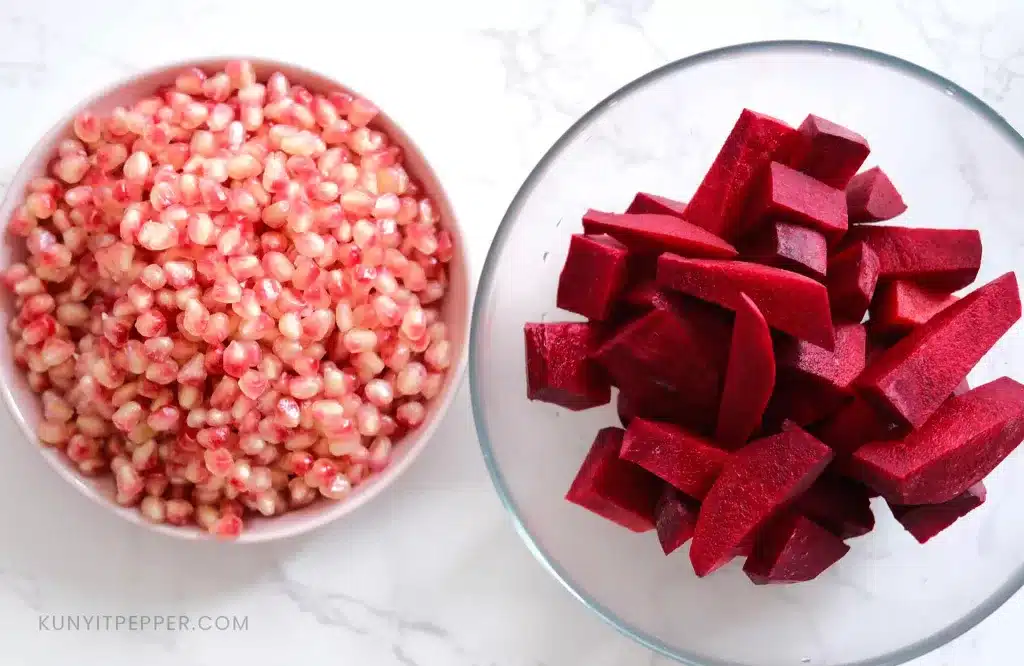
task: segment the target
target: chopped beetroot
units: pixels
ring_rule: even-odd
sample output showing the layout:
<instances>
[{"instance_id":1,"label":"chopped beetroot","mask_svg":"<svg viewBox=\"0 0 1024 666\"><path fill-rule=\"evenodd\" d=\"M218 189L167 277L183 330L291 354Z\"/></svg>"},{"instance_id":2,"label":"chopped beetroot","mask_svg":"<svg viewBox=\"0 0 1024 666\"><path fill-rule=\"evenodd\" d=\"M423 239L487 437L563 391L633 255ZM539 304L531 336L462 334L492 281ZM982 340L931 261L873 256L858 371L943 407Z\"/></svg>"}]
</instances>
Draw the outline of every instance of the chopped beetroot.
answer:
<instances>
[{"instance_id":1,"label":"chopped beetroot","mask_svg":"<svg viewBox=\"0 0 1024 666\"><path fill-rule=\"evenodd\" d=\"M716 430L716 439L726 448L733 449L741 447L759 426L766 406L774 388L776 369L771 335L767 322L751 299L743 293L735 317L727 370Z\"/></svg>"},{"instance_id":2,"label":"chopped beetroot","mask_svg":"<svg viewBox=\"0 0 1024 666\"><path fill-rule=\"evenodd\" d=\"M576 234L572 236L566 261L561 272L557 290L557 307L576 313L593 320L605 320L611 313L613 304L624 286L627 274L627 252L625 246L609 236L603 235L588 236Z\"/></svg>"},{"instance_id":3,"label":"chopped beetroot","mask_svg":"<svg viewBox=\"0 0 1024 666\"><path fill-rule=\"evenodd\" d=\"M644 468L694 499L702 500L720 473L729 453L715 446L714 442L675 426L637 417L632 419L622 443L620 457Z\"/></svg>"},{"instance_id":4,"label":"chopped beetroot","mask_svg":"<svg viewBox=\"0 0 1024 666\"><path fill-rule=\"evenodd\" d=\"M699 503L692 499L685 496L670 485L666 484L655 508L656 528L659 541L665 554L669 555L692 538L700 507Z\"/></svg>"},{"instance_id":5,"label":"chopped beetroot","mask_svg":"<svg viewBox=\"0 0 1024 666\"><path fill-rule=\"evenodd\" d=\"M625 431L618 428L605 428L599 431L567 494L565 499L635 532L643 532L653 529L655 506L663 485L661 481L641 468L617 457Z\"/></svg>"},{"instance_id":6,"label":"chopped beetroot","mask_svg":"<svg viewBox=\"0 0 1024 666\"><path fill-rule=\"evenodd\" d=\"M870 321L872 333L884 337L897 338L907 334L915 327L926 322L943 309L957 300L956 296L946 292L929 289L905 280L895 280L879 286L871 305Z\"/></svg>"},{"instance_id":7,"label":"chopped beetroot","mask_svg":"<svg viewBox=\"0 0 1024 666\"><path fill-rule=\"evenodd\" d=\"M816 229L824 235L830 245L836 244L845 234L847 230L846 200L843 191L836 189L782 164L773 161L752 194L746 214L748 229L754 229L769 221L787 221Z\"/></svg>"},{"instance_id":8,"label":"chopped beetroot","mask_svg":"<svg viewBox=\"0 0 1024 666\"><path fill-rule=\"evenodd\" d=\"M846 188L846 195L849 219L849 223L868 223L889 220L903 213L907 206L887 175L878 167L874 167L853 177Z\"/></svg>"},{"instance_id":9,"label":"chopped beetroot","mask_svg":"<svg viewBox=\"0 0 1024 666\"><path fill-rule=\"evenodd\" d=\"M875 520L871 510L869 493L865 487L856 481L832 474L824 474L796 501L795 509L830 531L841 539L847 539L867 534L874 528Z\"/></svg>"},{"instance_id":10,"label":"chopped beetroot","mask_svg":"<svg viewBox=\"0 0 1024 666\"><path fill-rule=\"evenodd\" d=\"M870 148L865 138L843 126L812 114L807 116L798 129L799 137L795 144L794 154L789 162L790 166L831 187L841 190L845 188L869 155Z\"/></svg>"},{"instance_id":11,"label":"chopped beetroot","mask_svg":"<svg viewBox=\"0 0 1024 666\"><path fill-rule=\"evenodd\" d=\"M893 437L900 431L892 421L869 403L856 396L853 400L819 423L811 427L813 433L834 450L838 465L850 457L859 447L868 442Z\"/></svg>"},{"instance_id":12,"label":"chopped beetroot","mask_svg":"<svg viewBox=\"0 0 1024 666\"><path fill-rule=\"evenodd\" d=\"M598 366L588 359L588 354L598 347L599 333L594 325L586 323L528 323L524 326L526 349L527 379L527 399L552 403L576 411L605 404L610 401L610 387L607 379Z\"/></svg>"},{"instance_id":13,"label":"chopped beetroot","mask_svg":"<svg viewBox=\"0 0 1024 666\"><path fill-rule=\"evenodd\" d=\"M977 230L955 229L932 229L880 226L856 226L851 228L846 238L847 244L866 243L879 257L879 281L899 280L910 280L924 286L939 290L952 291L968 286L977 276L981 264L982 250L980 235Z\"/></svg>"},{"instance_id":14,"label":"chopped beetroot","mask_svg":"<svg viewBox=\"0 0 1024 666\"><path fill-rule=\"evenodd\" d=\"M678 295L660 288L653 278L642 281L628 287L621 296L619 300L621 305L637 314L641 314L651 309L660 308L669 308L674 307L673 303L679 300Z\"/></svg>"},{"instance_id":15,"label":"chopped beetroot","mask_svg":"<svg viewBox=\"0 0 1024 666\"><path fill-rule=\"evenodd\" d=\"M902 505L889 505L896 520L922 545L950 526L960 518L984 503L987 497L987 492L983 483L979 482L960 495L949 501L939 504L910 506Z\"/></svg>"},{"instance_id":16,"label":"chopped beetroot","mask_svg":"<svg viewBox=\"0 0 1024 666\"><path fill-rule=\"evenodd\" d=\"M788 514L768 525L759 536L752 554L747 558L743 569L752 582L758 585L806 582L814 579L842 558L849 550L849 546L830 531L799 514Z\"/></svg>"},{"instance_id":17,"label":"chopped beetroot","mask_svg":"<svg viewBox=\"0 0 1024 666\"><path fill-rule=\"evenodd\" d=\"M1024 440L1024 386L1004 376L959 396L951 396L926 423L900 441L873 442L860 447L853 456L848 467L848 473L876 490L891 503L909 505L942 503L953 499L984 478Z\"/></svg>"},{"instance_id":18,"label":"chopped beetroot","mask_svg":"<svg viewBox=\"0 0 1024 666\"><path fill-rule=\"evenodd\" d=\"M651 214L670 215L675 217L682 218L687 205L685 202L644 192L638 192L633 200L625 212L628 214Z\"/></svg>"},{"instance_id":19,"label":"chopped beetroot","mask_svg":"<svg viewBox=\"0 0 1024 666\"><path fill-rule=\"evenodd\" d=\"M698 576L706 576L725 564L742 551L764 524L813 484L832 458L832 452L827 446L801 430L788 430L776 435L751 442L731 456L719 477L703 501L690 551L691 562Z\"/></svg>"},{"instance_id":20,"label":"chopped beetroot","mask_svg":"<svg viewBox=\"0 0 1024 666\"><path fill-rule=\"evenodd\" d=\"M739 261L688 259L665 253L658 260L657 282L661 285L734 310L741 306L741 293L746 293L758 308L771 327L831 349L833 344L833 332L827 293L823 285L807 277L777 268Z\"/></svg>"},{"instance_id":21,"label":"chopped beetroot","mask_svg":"<svg viewBox=\"0 0 1024 666\"><path fill-rule=\"evenodd\" d=\"M880 262L878 256L864 243L857 243L832 257L828 262L826 282L833 318L860 323L871 304L880 273Z\"/></svg>"},{"instance_id":22,"label":"chopped beetroot","mask_svg":"<svg viewBox=\"0 0 1024 666\"><path fill-rule=\"evenodd\" d=\"M588 234L606 234L615 238L631 249L658 252L667 251L678 252L691 256L718 258L728 258L738 256L735 248L715 235L678 217L655 214L619 214L588 210L583 217L583 229Z\"/></svg>"},{"instance_id":23,"label":"chopped beetroot","mask_svg":"<svg viewBox=\"0 0 1024 666\"><path fill-rule=\"evenodd\" d=\"M1012 273L1007 273L950 305L873 360L856 382L862 396L893 416L915 427L922 425L988 351L1021 316L1021 306L1016 276Z\"/></svg>"},{"instance_id":24,"label":"chopped beetroot","mask_svg":"<svg viewBox=\"0 0 1024 666\"><path fill-rule=\"evenodd\" d=\"M775 221L761 225L744 244L741 254L747 260L799 273L820 281L824 281L828 259L827 244L825 238L819 231L791 223Z\"/></svg>"},{"instance_id":25,"label":"chopped beetroot","mask_svg":"<svg viewBox=\"0 0 1024 666\"><path fill-rule=\"evenodd\" d=\"M774 118L744 109L706 175L686 208L685 215L689 221L726 240L733 240L739 235L744 206L757 180L772 161L785 161L789 156L797 131L785 123Z\"/></svg>"},{"instance_id":26,"label":"chopped beetroot","mask_svg":"<svg viewBox=\"0 0 1024 666\"><path fill-rule=\"evenodd\" d=\"M688 395L641 374L635 374L618 382L620 399L619 408L620 420L639 417L671 423L705 435L713 434L714 420L706 405L700 405L705 400Z\"/></svg>"}]
</instances>

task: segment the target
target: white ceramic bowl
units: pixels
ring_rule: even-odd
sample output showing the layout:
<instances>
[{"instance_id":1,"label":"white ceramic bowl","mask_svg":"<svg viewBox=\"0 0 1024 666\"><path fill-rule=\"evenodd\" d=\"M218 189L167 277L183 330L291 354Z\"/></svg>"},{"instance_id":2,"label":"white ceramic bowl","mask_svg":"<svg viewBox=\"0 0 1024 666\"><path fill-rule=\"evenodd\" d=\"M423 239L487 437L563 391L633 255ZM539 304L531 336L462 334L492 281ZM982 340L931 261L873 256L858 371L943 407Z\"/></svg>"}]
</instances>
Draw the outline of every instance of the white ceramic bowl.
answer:
<instances>
[{"instance_id":1,"label":"white ceramic bowl","mask_svg":"<svg viewBox=\"0 0 1024 666\"><path fill-rule=\"evenodd\" d=\"M308 507L273 518L249 517L242 535L231 543L264 542L296 535L324 525L353 511L377 496L406 470L429 441L452 400L465 369L470 302L470 286L463 237L452 206L436 174L418 148L395 121L382 111L370 126L385 132L404 152L406 169L439 208L443 224L452 234L456 251L449 265L449 286L441 312L448 329L454 357L441 392L429 403L427 417L419 427L395 443L390 466L355 487L349 497L340 501L319 500ZM29 389L23 372L14 366L7 326L13 314L12 300L5 296L0 315L0 376L3 398L30 446L36 447L47 464L84 495L128 521L167 535L190 540L211 538L198 528L157 525L144 521L136 508L123 508L113 501L114 491L111 477L94 479L82 476L58 450L38 444L35 433L41 412L40 398ZM104 114L116 106L130 104L163 86L172 85L177 73L188 67L199 67L205 71L222 70L227 58L181 62L137 74L91 97L72 110L37 143L14 175L0 209L0 220L7 221L24 196L25 187L31 178L44 174L60 140L72 136L72 118L85 109ZM249 57L262 81L273 71L282 71L290 81L315 92L337 90L360 94L329 78L293 64ZM0 255L0 267L5 268L25 255L23 242L6 234Z\"/></svg>"}]
</instances>

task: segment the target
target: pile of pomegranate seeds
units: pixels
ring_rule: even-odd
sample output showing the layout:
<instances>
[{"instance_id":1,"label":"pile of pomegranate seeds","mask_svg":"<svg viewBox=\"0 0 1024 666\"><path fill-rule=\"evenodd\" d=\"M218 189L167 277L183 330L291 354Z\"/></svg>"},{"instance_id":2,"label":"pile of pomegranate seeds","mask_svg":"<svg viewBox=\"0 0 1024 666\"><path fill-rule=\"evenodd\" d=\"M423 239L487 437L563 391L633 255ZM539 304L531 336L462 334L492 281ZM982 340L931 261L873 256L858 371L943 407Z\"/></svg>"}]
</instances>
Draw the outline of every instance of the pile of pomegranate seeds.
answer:
<instances>
[{"instance_id":1,"label":"pile of pomegranate seeds","mask_svg":"<svg viewBox=\"0 0 1024 666\"><path fill-rule=\"evenodd\" d=\"M180 526L194 523L219 537L238 537L248 514L272 516L306 506L321 496L335 501L388 463L394 442L423 421L427 402L439 393L452 353L438 308L445 294L453 243L434 206L404 169L401 149L369 125L378 111L372 103L338 91L316 95L277 72L261 83L249 62L233 61L216 74L193 69L181 72L173 86L101 118L86 111L74 120L74 139L63 140L46 176L34 179L7 228L25 241L29 259L6 270L2 282L15 296L18 315L11 323L14 356L42 401L41 443L61 449L84 475L113 474L119 504L136 507L148 521Z\"/></svg>"}]
</instances>

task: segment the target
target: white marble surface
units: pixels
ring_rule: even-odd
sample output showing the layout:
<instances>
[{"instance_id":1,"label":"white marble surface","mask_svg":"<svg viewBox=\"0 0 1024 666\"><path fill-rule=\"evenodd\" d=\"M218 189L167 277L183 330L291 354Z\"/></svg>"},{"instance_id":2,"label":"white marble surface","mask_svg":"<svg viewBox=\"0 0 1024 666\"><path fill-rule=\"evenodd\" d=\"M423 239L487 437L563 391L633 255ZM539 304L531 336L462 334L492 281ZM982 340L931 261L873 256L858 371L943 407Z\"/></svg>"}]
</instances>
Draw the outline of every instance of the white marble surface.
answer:
<instances>
[{"instance_id":1,"label":"white marble surface","mask_svg":"<svg viewBox=\"0 0 1024 666\"><path fill-rule=\"evenodd\" d=\"M375 99L410 131L440 170L468 228L471 262L478 273L494 230L509 200L539 156L575 118L614 89L659 64L699 51L735 42L796 37L848 42L890 52L945 74L990 102L1020 130L1024 125L1024 6L1016 0L862 0L858 2L727 0L701 4L679 0L407 0L251 2L0 0L0 182L9 177L36 137L80 97L116 78L156 64L203 55L252 53L299 62L346 81ZM134 529L84 501L50 472L0 412L0 428L8 445L0 448L0 661L9 666L80 664L206 666L230 662L273 666L314 661L387 666L495 666L667 664L608 628L570 597L532 560L500 506L480 460L465 386L431 447L391 492L355 515L306 538L258 547L181 544ZM979 627L913 664L917 666L1015 664L1024 599L1019 595ZM246 616L248 631L40 631L39 614Z\"/></svg>"}]
</instances>

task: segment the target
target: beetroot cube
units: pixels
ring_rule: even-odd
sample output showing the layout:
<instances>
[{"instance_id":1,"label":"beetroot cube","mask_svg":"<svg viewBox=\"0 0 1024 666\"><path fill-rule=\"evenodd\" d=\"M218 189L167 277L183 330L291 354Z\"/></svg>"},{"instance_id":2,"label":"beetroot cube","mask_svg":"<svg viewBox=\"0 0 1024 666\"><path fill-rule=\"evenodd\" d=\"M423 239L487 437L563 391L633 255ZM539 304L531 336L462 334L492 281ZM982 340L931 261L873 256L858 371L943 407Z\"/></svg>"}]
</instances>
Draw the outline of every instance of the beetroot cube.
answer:
<instances>
[{"instance_id":1,"label":"beetroot cube","mask_svg":"<svg viewBox=\"0 0 1024 666\"><path fill-rule=\"evenodd\" d=\"M827 244L824 236L816 230L785 222L771 222L760 227L745 244L741 254L745 259L799 273L820 281L824 280L828 261L827 256Z\"/></svg>"},{"instance_id":2,"label":"beetroot cube","mask_svg":"<svg viewBox=\"0 0 1024 666\"><path fill-rule=\"evenodd\" d=\"M1010 272L950 305L886 351L876 357L856 382L862 396L900 420L915 427L921 426L998 340L1021 317L1021 305L1016 277Z\"/></svg>"},{"instance_id":3,"label":"beetroot cube","mask_svg":"<svg viewBox=\"0 0 1024 666\"><path fill-rule=\"evenodd\" d=\"M797 510L842 539L846 539L864 535L874 528L875 520L871 510L869 493L864 486L852 480L839 476L825 474L800 497L795 506Z\"/></svg>"},{"instance_id":4,"label":"beetroot cube","mask_svg":"<svg viewBox=\"0 0 1024 666\"><path fill-rule=\"evenodd\" d=\"M643 532L653 529L655 506L663 485L658 479L641 468L617 457L625 431L618 428L605 428L599 431L567 494L565 499L635 532Z\"/></svg>"},{"instance_id":5,"label":"beetroot cube","mask_svg":"<svg viewBox=\"0 0 1024 666\"><path fill-rule=\"evenodd\" d=\"M629 214L653 214L670 215L675 217L682 218L687 204L684 202L665 197L639 191L625 212Z\"/></svg>"},{"instance_id":6,"label":"beetroot cube","mask_svg":"<svg viewBox=\"0 0 1024 666\"><path fill-rule=\"evenodd\" d=\"M789 165L831 187L843 190L847 185L870 154L870 148L865 138L847 128L812 114L807 117L798 129L800 135Z\"/></svg>"},{"instance_id":7,"label":"beetroot cube","mask_svg":"<svg viewBox=\"0 0 1024 666\"><path fill-rule=\"evenodd\" d=\"M891 420L865 400L857 397L811 428L812 432L830 447L835 453L837 464L847 459L861 446L870 441L886 439L897 435L898 427Z\"/></svg>"},{"instance_id":8,"label":"beetroot cube","mask_svg":"<svg viewBox=\"0 0 1024 666\"><path fill-rule=\"evenodd\" d=\"M783 161L788 158L797 131L780 120L744 109L685 211L686 218L691 222L726 240L734 239L739 235L744 206L758 178L772 161Z\"/></svg>"},{"instance_id":9,"label":"beetroot cube","mask_svg":"<svg viewBox=\"0 0 1024 666\"><path fill-rule=\"evenodd\" d=\"M619 456L642 467L696 500L702 500L720 473L729 453L715 446L714 442L670 424L656 422L637 417L632 419L624 437Z\"/></svg>"},{"instance_id":10,"label":"beetroot cube","mask_svg":"<svg viewBox=\"0 0 1024 666\"><path fill-rule=\"evenodd\" d=\"M588 210L583 217L583 229L588 234L606 234L615 238L631 249L657 252L668 251L677 252L690 256L721 258L735 257L738 253L733 246L711 233L678 217L654 214L619 214Z\"/></svg>"},{"instance_id":11,"label":"beetroot cube","mask_svg":"<svg viewBox=\"0 0 1024 666\"><path fill-rule=\"evenodd\" d=\"M982 252L980 234L975 230L953 229L929 229L882 226L854 226L848 234L846 239L849 244L866 243L879 258L879 281L906 279L937 290L953 291L969 285L977 276L980 267Z\"/></svg>"},{"instance_id":12,"label":"beetroot cube","mask_svg":"<svg viewBox=\"0 0 1024 666\"><path fill-rule=\"evenodd\" d=\"M806 582L814 579L842 558L849 550L849 546L833 533L805 517L798 514L790 514L768 525L758 539L753 552L745 562L744 571L753 583L758 585Z\"/></svg>"},{"instance_id":13,"label":"beetroot cube","mask_svg":"<svg viewBox=\"0 0 1024 666\"><path fill-rule=\"evenodd\" d=\"M636 409L632 402L626 394L620 390L616 399L616 409L618 417L623 428L627 428L629 424L636 415Z\"/></svg>"},{"instance_id":14,"label":"beetroot cube","mask_svg":"<svg viewBox=\"0 0 1024 666\"><path fill-rule=\"evenodd\" d=\"M825 236L830 245L842 239L848 229L845 193L777 162L772 162L752 196L747 215L747 224L754 228L766 221L787 221L816 229Z\"/></svg>"},{"instance_id":15,"label":"beetroot cube","mask_svg":"<svg viewBox=\"0 0 1024 666\"><path fill-rule=\"evenodd\" d=\"M946 292L929 289L905 280L896 280L879 286L871 305L870 321L872 333L884 337L900 337L907 334L915 327L926 322L939 312L956 301L957 297Z\"/></svg>"},{"instance_id":16,"label":"beetroot cube","mask_svg":"<svg viewBox=\"0 0 1024 666\"><path fill-rule=\"evenodd\" d=\"M751 541L759 529L771 518L785 508L814 482L831 460L833 452L826 446L802 430L788 430L776 435L751 442L731 456L719 477L703 501L690 551L691 562L697 576L706 576L727 563Z\"/></svg>"},{"instance_id":17,"label":"beetroot cube","mask_svg":"<svg viewBox=\"0 0 1024 666\"><path fill-rule=\"evenodd\" d=\"M735 449L745 443L760 424L766 406L774 388L776 367L770 330L764 317L750 298L742 293L740 304L736 312L727 370L716 430L716 439L728 448Z\"/></svg>"},{"instance_id":18,"label":"beetroot cube","mask_svg":"<svg viewBox=\"0 0 1024 666\"><path fill-rule=\"evenodd\" d=\"M748 295L772 327L830 349L833 344L833 331L826 288L808 277L776 268L738 261L688 259L665 253L658 260L657 284L734 310L741 306L743 293Z\"/></svg>"},{"instance_id":19,"label":"beetroot cube","mask_svg":"<svg viewBox=\"0 0 1024 666\"><path fill-rule=\"evenodd\" d=\"M715 406L707 404L706 399L682 392L651 378L635 373L618 382L620 399L617 406L621 421L639 417L676 424L689 430L703 434L713 434ZM629 424L623 421L623 428Z\"/></svg>"},{"instance_id":20,"label":"beetroot cube","mask_svg":"<svg viewBox=\"0 0 1024 666\"><path fill-rule=\"evenodd\" d=\"M984 503L987 497L987 492L984 483L980 482L952 500L939 504L913 506L899 505L889 505L893 515L901 524L922 545L950 526L960 518Z\"/></svg>"},{"instance_id":21,"label":"beetroot cube","mask_svg":"<svg viewBox=\"0 0 1024 666\"><path fill-rule=\"evenodd\" d=\"M692 538L700 506L695 500L688 498L667 483L656 505L655 513L656 519L656 528L659 541L665 554L669 555Z\"/></svg>"},{"instance_id":22,"label":"beetroot cube","mask_svg":"<svg viewBox=\"0 0 1024 666\"><path fill-rule=\"evenodd\" d=\"M887 175L877 166L853 177L846 188L846 194L849 223L868 223L892 219L905 211L907 206Z\"/></svg>"},{"instance_id":23,"label":"beetroot cube","mask_svg":"<svg viewBox=\"0 0 1024 666\"><path fill-rule=\"evenodd\" d=\"M857 243L829 259L826 283L832 312L835 318L858 322L862 320L872 301L880 273L880 262L878 256L864 243Z\"/></svg>"},{"instance_id":24,"label":"beetroot cube","mask_svg":"<svg viewBox=\"0 0 1024 666\"><path fill-rule=\"evenodd\" d=\"M605 404L610 401L610 387L607 379L598 367L588 359L588 354L597 347L599 333L593 325L585 323L527 323L524 328L526 348L527 380L527 399L552 403L576 411Z\"/></svg>"},{"instance_id":25,"label":"beetroot cube","mask_svg":"<svg viewBox=\"0 0 1024 666\"><path fill-rule=\"evenodd\" d=\"M609 236L603 235L588 236L576 234L571 237L568 255L560 275L557 291L557 307L576 313L593 320L605 320L610 314L615 300L624 286L627 274L627 252L625 246Z\"/></svg>"},{"instance_id":26,"label":"beetroot cube","mask_svg":"<svg viewBox=\"0 0 1024 666\"><path fill-rule=\"evenodd\" d=\"M1024 386L1004 377L947 400L924 425L897 442L872 442L861 447L854 453L847 470L850 476L859 479L876 490L891 503L912 505L942 503L953 499L984 478L1024 440Z\"/></svg>"}]
</instances>

